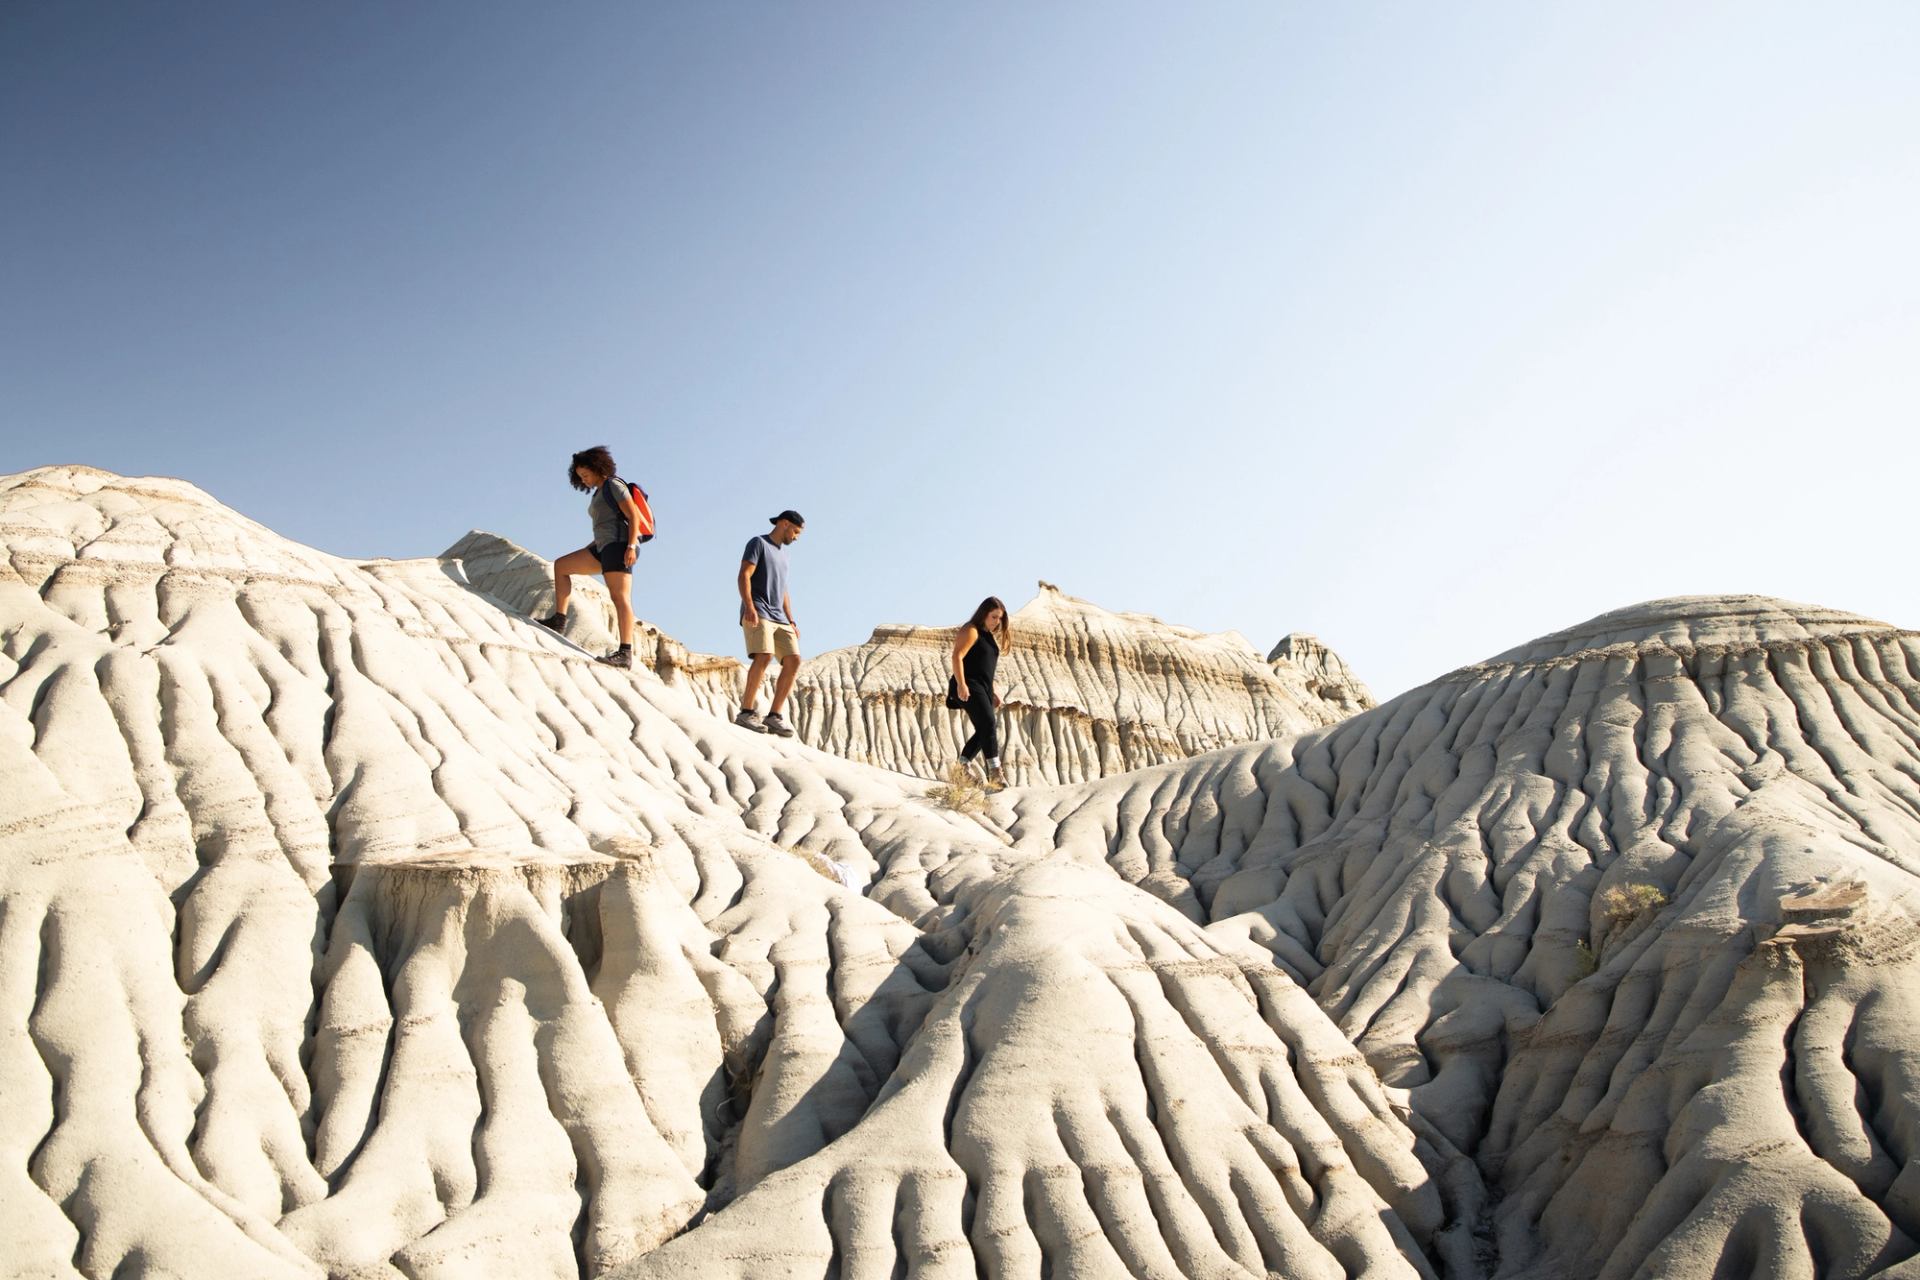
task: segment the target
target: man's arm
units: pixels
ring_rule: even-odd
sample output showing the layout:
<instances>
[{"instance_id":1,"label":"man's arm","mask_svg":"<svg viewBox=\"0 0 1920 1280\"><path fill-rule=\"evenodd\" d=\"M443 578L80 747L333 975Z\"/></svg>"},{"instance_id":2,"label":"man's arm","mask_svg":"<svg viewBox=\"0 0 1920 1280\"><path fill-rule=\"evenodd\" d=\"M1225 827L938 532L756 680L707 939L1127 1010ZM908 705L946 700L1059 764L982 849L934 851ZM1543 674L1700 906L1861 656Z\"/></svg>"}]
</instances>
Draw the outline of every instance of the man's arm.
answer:
<instances>
[{"instance_id":1,"label":"man's arm","mask_svg":"<svg viewBox=\"0 0 1920 1280\"><path fill-rule=\"evenodd\" d=\"M756 566L751 562L743 562L737 577L737 584L742 603L741 620L744 625L758 625L759 619L752 598L751 587L752 579Z\"/></svg>"},{"instance_id":2,"label":"man's arm","mask_svg":"<svg viewBox=\"0 0 1920 1280\"><path fill-rule=\"evenodd\" d=\"M793 629L797 637L799 633L799 626L794 616L794 612L789 595L783 593L782 606L789 624Z\"/></svg>"}]
</instances>

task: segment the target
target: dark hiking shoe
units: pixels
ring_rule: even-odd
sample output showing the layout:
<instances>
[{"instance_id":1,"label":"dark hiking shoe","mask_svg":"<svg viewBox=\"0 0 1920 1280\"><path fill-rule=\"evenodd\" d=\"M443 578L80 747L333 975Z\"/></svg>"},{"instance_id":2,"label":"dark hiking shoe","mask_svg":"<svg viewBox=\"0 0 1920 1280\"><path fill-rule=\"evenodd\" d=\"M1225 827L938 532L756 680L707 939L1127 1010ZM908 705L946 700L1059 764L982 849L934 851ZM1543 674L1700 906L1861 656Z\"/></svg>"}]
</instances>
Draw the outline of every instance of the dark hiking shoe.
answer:
<instances>
[{"instance_id":1,"label":"dark hiking shoe","mask_svg":"<svg viewBox=\"0 0 1920 1280\"><path fill-rule=\"evenodd\" d=\"M732 723L755 732L766 732L766 729L758 715L750 709L743 708L734 719Z\"/></svg>"},{"instance_id":2,"label":"dark hiking shoe","mask_svg":"<svg viewBox=\"0 0 1920 1280\"><path fill-rule=\"evenodd\" d=\"M631 650L624 647L599 659L601 663L620 669L631 669L633 662Z\"/></svg>"},{"instance_id":3,"label":"dark hiking shoe","mask_svg":"<svg viewBox=\"0 0 1920 1280\"><path fill-rule=\"evenodd\" d=\"M546 617L537 619L538 624L556 632L563 631L565 620L565 614L555 613Z\"/></svg>"},{"instance_id":4,"label":"dark hiking shoe","mask_svg":"<svg viewBox=\"0 0 1920 1280\"><path fill-rule=\"evenodd\" d=\"M771 734L785 738L794 736L794 731L779 713L770 713L763 722L764 731Z\"/></svg>"}]
</instances>

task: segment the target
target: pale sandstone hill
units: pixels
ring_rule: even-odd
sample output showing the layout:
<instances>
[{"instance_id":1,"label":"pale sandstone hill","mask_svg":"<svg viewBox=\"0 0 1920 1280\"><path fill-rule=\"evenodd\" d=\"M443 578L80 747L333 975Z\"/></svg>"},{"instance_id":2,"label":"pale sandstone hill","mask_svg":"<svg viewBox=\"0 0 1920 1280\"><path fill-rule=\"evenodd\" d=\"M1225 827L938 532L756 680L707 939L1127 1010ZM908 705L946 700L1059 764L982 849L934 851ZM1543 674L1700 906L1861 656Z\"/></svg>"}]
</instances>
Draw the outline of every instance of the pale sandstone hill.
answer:
<instances>
[{"instance_id":1,"label":"pale sandstone hill","mask_svg":"<svg viewBox=\"0 0 1920 1280\"><path fill-rule=\"evenodd\" d=\"M1901 1276L1919 1267L1920 1037L1914 1030L1914 881L1920 866L1920 637L1859 618L1747 598L1674 601L1621 612L1459 672L1330 728L1079 786L1006 793L982 821L930 808L910 780L731 728L649 672L616 673L502 609L441 561L348 563L286 543L183 484L57 467L0 481L0 1093L0 1233L13 1274L332 1276ZM789 850L855 863L878 876L864 897L827 881ZM1609 913L1607 890L1644 885L1670 898Z\"/></svg>"},{"instance_id":2,"label":"pale sandstone hill","mask_svg":"<svg viewBox=\"0 0 1920 1280\"><path fill-rule=\"evenodd\" d=\"M1024 793L1008 803L1019 848L1104 845L1111 867L1201 924L1263 944L1447 1142L1473 1155L1500 1202L1493 1216L1499 1276L1915 1276L1920 1226L1920 973L1914 915L1920 863L1920 637L1864 618L1754 597L1697 597L1623 609L1462 670L1331 729L1290 743L1239 749L1070 791Z\"/></svg>"},{"instance_id":3,"label":"pale sandstone hill","mask_svg":"<svg viewBox=\"0 0 1920 1280\"><path fill-rule=\"evenodd\" d=\"M1291 694L1295 680L1304 688L1306 697L1299 700L1304 704L1311 700L1321 702L1335 714L1330 722L1375 706L1371 692L1352 672L1343 659L1313 635L1295 632L1283 638L1268 655L1268 665Z\"/></svg>"},{"instance_id":4,"label":"pale sandstone hill","mask_svg":"<svg viewBox=\"0 0 1920 1280\"><path fill-rule=\"evenodd\" d=\"M1140 614L1109 612L1042 582L1038 596L1011 616L1015 643L1000 664L1002 746L1010 778L1034 784L1084 781L1250 741L1290 735L1333 723L1373 704L1371 696L1336 655L1311 636L1289 635L1265 660L1237 633L1207 634ZM804 664L793 696L796 726L803 740L843 756L924 777L936 777L957 755L970 731L963 715L944 706L953 628L893 625L878 627L866 644L830 652Z\"/></svg>"},{"instance_id":5,"label":"pale sandstone hill","mask_svg":"<svg viewBox=\"0 0 1920 1280\"><path fill-rule=\"evenodd\" d=\"M730 727L648 671L617 673L500 606L445 560L351 563L291 545L179 482L56 467L0 480L0 813L0 1233L12 1275L448 1276L997 1274L1427 1275L1467 1266L1478 1175L1400 1110L1313 1002L1255 946L1214 937L1106 870L1096 846L1033 858L991 825L932 809L909 780ZM797 851L884 873L870 898L823 879Z\"/></svg>"}]
</instances>

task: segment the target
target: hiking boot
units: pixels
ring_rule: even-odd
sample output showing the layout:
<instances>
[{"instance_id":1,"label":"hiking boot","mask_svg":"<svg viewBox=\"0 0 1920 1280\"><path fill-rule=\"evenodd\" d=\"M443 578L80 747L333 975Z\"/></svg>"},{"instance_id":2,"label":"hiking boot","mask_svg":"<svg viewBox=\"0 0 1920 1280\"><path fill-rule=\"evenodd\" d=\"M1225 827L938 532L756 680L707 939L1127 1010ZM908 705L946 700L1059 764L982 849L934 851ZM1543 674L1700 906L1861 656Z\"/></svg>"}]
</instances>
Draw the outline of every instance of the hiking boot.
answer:
<instances>
[{"instance_id":1,"label":"hiking boot","mask_svg":"<svg viewBox=\"0 0 1920 1280\"><path fill-rule=\"evenodd\" d=\"M630 648L623 647L608 655L602 657L598 660L604 664L621 669L631 669L633 661Z\"/></svg>"},{"instance_id":2,"label":"hiking boot","mask_svg":"<svg viewBox=\"0 0 1920 1280\"><path fill-rule=\"evenodd\" d=\"M990 793L995 793L1005 790L1008 785L1001 770L996 769L989 772L984 783L984 789Z\"/></svg>"},{"instance_id":3,"label":"hiking boot","mask_svg":"<svg viewBox=\"0 0 1920 1280\"><path fill-rule=\"evenodd\" d=\"M780 713L771 713L764 719L764 731L771 734L785 738L793 737L795 732L787 723Z\"/></svg>"},{"instance_id":4,"label":"hiking boot","mask_svg":"<svg viewBox=\"0 0 1920 1280\"><path fill-rule=\"evenodd\" d=\"M734 719L732 723L755 732L767 732L760 717L751 708L743 708Z\"/></svg>"},{"instance_id":5,"label":"hiking boot","mask_svg":"<svg viewBox=\"0 0 1920 1280\"><path fill-rule=\"evenodd\" d=\"M538 624L556 632L562 632L565 622L565 614L555 613L546 617L537 619Z\"/></svg>"}]
</instances>

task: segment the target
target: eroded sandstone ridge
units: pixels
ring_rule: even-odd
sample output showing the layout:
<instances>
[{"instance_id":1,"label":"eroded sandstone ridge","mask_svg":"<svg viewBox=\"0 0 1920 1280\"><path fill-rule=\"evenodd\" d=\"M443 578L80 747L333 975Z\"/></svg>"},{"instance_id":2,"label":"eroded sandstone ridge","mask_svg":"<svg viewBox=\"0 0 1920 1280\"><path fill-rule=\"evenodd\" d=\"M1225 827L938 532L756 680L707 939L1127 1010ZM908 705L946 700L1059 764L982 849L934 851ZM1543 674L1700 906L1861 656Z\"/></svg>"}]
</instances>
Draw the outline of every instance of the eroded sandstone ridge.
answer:
<instances>
[{"instance_id":1,"label":"eroded sandstone ridge","mask_svg":"<svg viewBox=\"0 0 1920 1280\"><path fill-rule=\"evenodd\" d=\"M1042 582L1037 596L1013 614L1014 645L1000 663L1001 731L1009 777L1026 784L1080 782L1203 753L1220 747L1293 734L1325 726L1372 705L1372 697L1338 656L1310 635L1286 637L1266 660L1238 633L1207 634L1140 614L1109 612ZM944 706L953 626L879 626L866 644L824 654L804 665L793 698L799 735L807 742L855 760L935 778L957 755L970 730L962 716Z\"/></svg>"},{"instance_id":2,"label":"eroded sandstone ridge","mask_svg":"<svg viewBox=\"0 0 1920 1280\"><path fill-rule=\"evenodd\" d=\"M1912 1276L1920 1233L1920 1073L1913 896L1920 860L1920 636L1847 615L1743 597L1669 601L1617 613L1463 670L1332 727L1076 786L1005 793L982 819L932 808L912 780L733 728L652 671L614 672L509 611L440 561L349 563L287 543L182 483L55 467L0 481L0 1230L9 1274L312 1276ZM816 873L825 858L873 877L863 895Z\"/></svg>"}]
</instances>

